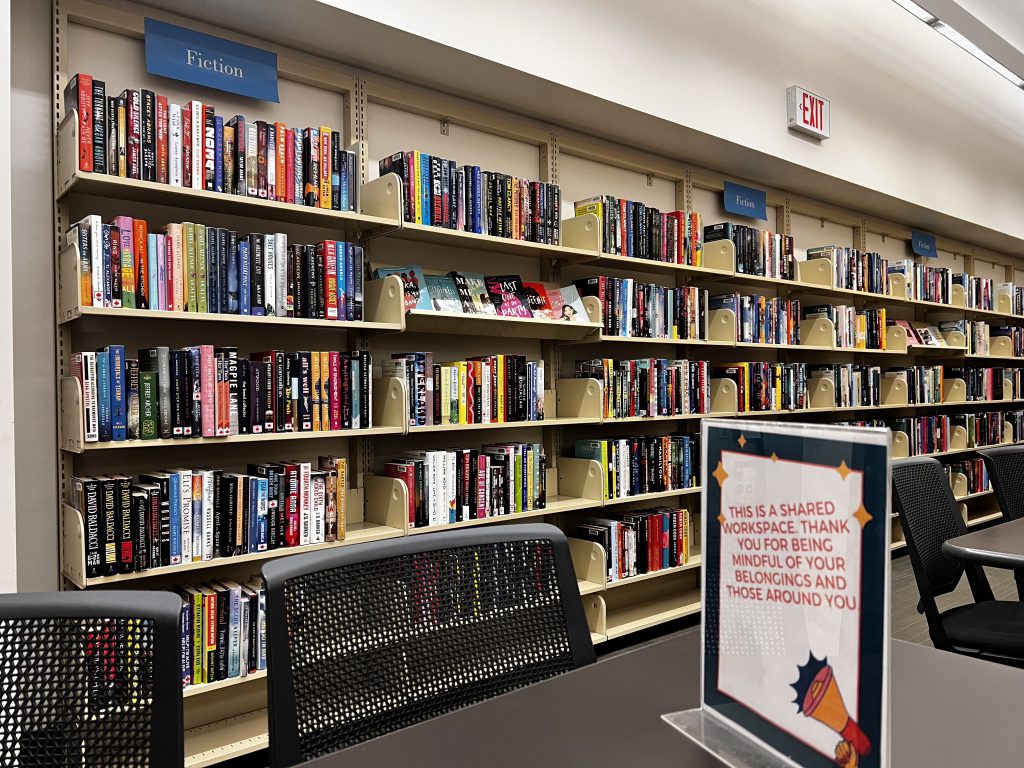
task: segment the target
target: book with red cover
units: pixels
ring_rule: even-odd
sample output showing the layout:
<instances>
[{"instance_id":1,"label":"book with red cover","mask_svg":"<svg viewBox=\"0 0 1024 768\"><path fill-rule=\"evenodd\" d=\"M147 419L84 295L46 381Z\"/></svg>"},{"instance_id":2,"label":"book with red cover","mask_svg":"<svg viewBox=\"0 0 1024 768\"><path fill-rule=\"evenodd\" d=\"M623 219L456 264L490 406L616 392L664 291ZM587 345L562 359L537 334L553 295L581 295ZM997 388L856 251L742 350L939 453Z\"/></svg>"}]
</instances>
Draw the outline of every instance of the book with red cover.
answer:
<instances>
[{"instance_id":1,"label":"book with red cover","mask_svg":"<svg viewBox=\"0 0 1024 768\"><path fill-rule=\"evenodd\" d=\"M64 110L77 109L78 113L79 151L79 170L86 172L93 172L93 126L92 89L93 79L91 75L79 73L72 77L65 88L64 95Z\"/></svg>"},{"instance_id":2,"label":"book with red cover","mask_svg":"<svg viewBox=\"0 0 1024 768\"><path fill-rule=\"evenodd\" d=\"M546 288L542 283L536 282L524 282L523 285L528 302L528 307L531 311L534 317L553 320L557 319L555 312Z\"/></svg>"},{"instance_id":3,"label":"book with red cover","mask_svg":"<svg viewBox=\"0 0 1024 768\"><path fill-rule=\"evenodd\" d=\"M300 533L299 508L299 465L292 463L285 463L284 470L286 486L285 503L285 517L284 540L287 547L298 546Z\"/></svg>"}]
</instances>

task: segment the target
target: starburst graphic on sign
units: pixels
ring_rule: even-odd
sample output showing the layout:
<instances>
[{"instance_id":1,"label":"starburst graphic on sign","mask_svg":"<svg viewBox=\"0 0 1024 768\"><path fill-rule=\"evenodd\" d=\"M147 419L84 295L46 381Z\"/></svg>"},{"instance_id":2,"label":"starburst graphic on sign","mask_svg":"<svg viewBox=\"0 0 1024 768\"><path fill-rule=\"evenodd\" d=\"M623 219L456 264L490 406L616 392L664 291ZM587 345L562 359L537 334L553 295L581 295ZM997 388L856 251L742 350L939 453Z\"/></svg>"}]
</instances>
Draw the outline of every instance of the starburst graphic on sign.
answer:
<instances>
[{"instance_id":1,"label":"starburst graphic on sign","mask_svg":"<svg viewBox=\"0 0 1024 768\"><path fill-rule=\"evenodd\" d=\"M741 433L737 441L737 442L741 449L743 449L744 448L747 441L744 435Z\"/></svg>"},{"instance_id":2,"label":"starburst graphic on sign","mask_svg":"<svg viewBox=\"0 0 1024 768\"><path fill-rule=\"evenodd\" d=\"M853 471L846 464L845 460L842 460L838 468L837 466L837 471L844 481Z\"/></svg>"},{"instance_id":3,"label":"starburst graphic on sign","mask_svg":"<svg viewBox=\"0 0 1024 768\"><path fill-rule=\"evenodd\" d=\"M874 518L865 508L862 503L853 515L853 516L860 524L862 528Z\"/></svg>"},{"instance_id":4,"label":"starburst graphic on sign","mask_svg":"<svg viewBox=\"0 0 1024 768\"><path fill-rule=\"evenodd\" d=\"M776 453L774 452L773 452L770 457L770 458L772 462L776 462L778 461L778 457Z\"/></svg>"},{"instance_id":5,"label":"starburst graphic on sign","mask_svg":"<svg viewBox=\"0 0 1024 768\"><path fill-rule=\"evenodd\" d=\"M717 519L721 526L726 520L726 516L725 518L724 514L720 513L717 518Z\"/></svg>"},{"instance_id":6,"label":"starburst graphic on sign","mask_svg":"<svg viewBox=\"0 0 1024 768\"><path fill-rule=\"evenodd\" d=\"M791 686L797 695L793 701L797 705L799 712L805 713L805 708L812 685L819 673L828 666L827 656L821 659L817 658L810 652L808 660L804 665L797 665L798 679Z\"/></svg>"},{"instance_id":7,"label":"starburst graphic on sign","mask_svg":"<svg viewBox=\"0 0 1024 768\"><path fill-rule=\"evenodd\" d=\"M725 471L721 461L719 461L716 469L712 474L716 479L721 487L723 486L725 481L729 476L727 472Z\"/></svg>"}]
</instances>

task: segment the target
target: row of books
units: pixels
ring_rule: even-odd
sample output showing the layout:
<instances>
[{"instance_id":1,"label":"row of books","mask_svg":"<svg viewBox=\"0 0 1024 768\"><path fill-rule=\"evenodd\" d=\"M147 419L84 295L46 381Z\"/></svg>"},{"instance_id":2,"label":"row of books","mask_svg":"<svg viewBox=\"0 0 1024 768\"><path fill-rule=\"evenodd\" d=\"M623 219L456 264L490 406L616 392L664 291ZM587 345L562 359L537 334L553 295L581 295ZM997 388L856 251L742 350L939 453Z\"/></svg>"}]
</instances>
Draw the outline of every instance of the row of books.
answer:
<instances>
[{"instance_id":1,"label":"row of books","mask_svg":"<svg viewBox=\"0 0 1024 768\"><path fill-rule=\"evenodd\" d=\"M799 410L809 406L807 391L807 365L803 363L742 362L714 368L714 376L732 380L737 385L737 412Z\"/></svg>"},{"instance_id":2,"label":"row of books","mask_svg":"<svg viewBox=\"0 0 1024 768\"><path fill-rule=\"evenodd\" d=\"M560 287L549 283L524 281L519 275L497 275L487 276L477 273L451 271L446 274L424 273L420 264L397 267L378 267L373 270L373 278L378 279L397 274L403 282L405 311L416 309L460 313L581 322L590 322L575 286Z\"/></svg>"},{"instance_id":3,"label":"row of books","mask_svg":"<svg viewBox=\"0 0 1024 768\"><path fill-rule=\"evenodd\" d=\"M982 458L968 458L949 462L943 466L951 482L958 473L966 476L966 494L972 494L986 491L990 488L987 468Z\"/></svg>"},{"instance_id":4,"label":"row of books","mask_svg":"<svg viewBox=\"0 0 1024 768\"><path fill-rule=\"evenodd\" d=\"M886 295L889 260L875 252L863 252L854 248L829 245L806 249L806 261L822 258L830 259L832 267L832 285L836 288Z\"/></svg>"},{"instance_id":5,"label":"row of books","mask_svg":"<svg viewBox=\"0 0 1024 768\"><path fill-rule=\"evenodd\" d=\"M1014 400L1021 397L1022 369L1018 368L956 367L948 367L945 375L951 379L962 378L966 385L966 401L979 401Z\"/></svg>"},{"instance_id":6,"label":"row of books","mask_svg":"<svg viewBox=\"0 0 1024 768\"><path fill-rule=\"evenodd\" d=\"M359 178L357 154L342 147L343 135L329 126L293 128L282 122L255 121L238 114L226 120L210 105L194 99L182 105L169 102L167 97L146 89L125 89L119 96L107 95L106 83L82 72L71 77L64 91L65 109L78 109L78 170L183 187L343 211L355 211Z\"/></svg>"},{"instance_id":7,"label":"row of books","mask_svg":"<svg viewBox=\"0 0 1024 768\"><path fill-rule=\"evenodd\" d=\"M412 451L384 465L385 474L401 481L407 487L409 503L409 525L414 528L444 525L469 520L520 513L546 508L546 454L539 443L503 443L483 446L479 449L457 449Z\"/></svg>"},{"instance_id":8,"label":"row of books","mask_svg":"<svg viewBox=\"0 0 1024 768\"><path fill-rule=\"evenodd\" d=\"M724 309L732 311L735 316L735 337L737 342L789 345L800 344L801 301L781 298L769 298L762 295L746 295L734 293L711 296L708 301L708 309L712 311Z\"/></svg>"},{"instance_id":9,"label":"row of books","mask_svg":"<svg viewBox=\"0 0 1024 768\"><path fill-rule=\"evenodd\" d=\"M803 319L828 318L834 325L834 344L837 348L868 349L887 349L886 330L887 325L885 308L875 309L860 309L846 305L817 305L803 308Z\"/></svg>"},{"instance_id":10,"label":"row of books","mask_svg":"<svg viewBox=\"0 0 1024 768\"><path fill-rule=\"evenodd\" d=\"M703 224L701 215L693 211L675 211L664 213L641 202L607 196L596 196L574 202L575 216L595 214L602 223L602 250L608 254L702 267Z\"/></svg>"},{"instance_id":11,"label":"row of books","mask_svg":"<svg viewBox=\"0 0 1024 768\"><path fill-rule=\"evenodd\" d=\"M602 517L585 518L576 528L576 536L581 539L598 543L603 547L606 558L606 578L609 583L632 577L689 564L692 550L691 538L690 511L684 508L653 508Z\"/></svg>"},{"instance_id":12,"label":"row of books","mask_svg":"<svg viewBox=\"0 0 1024 768\"><path fill-rule=\"evenodd\" d=\"M382 365L383 376L404 379L408 388L410 426L422 426L456 424L505 423L541 421L544 417L545 370L543 360L531 361L524 356L503 354L483 356L452 362L434 363L432 352L394 352Z\"/></svg>"},{"instance_id":13,"label":"row of books","mask_svg":"<svg viewBox=\"0 0 1024 768\"><path fill-rule=\"evenodd\" d=\"M248 359L239 356L237 347L202 345L174 348L162 346L139 349L137 358L127 358L124 345L110 345L99 350L72 353L71 374L78 380L82 394L82 428L85 442L224 437L234 435L370 428L372 424L371 361L370 352L308 351L288 352L273 350L251 353Z\"/></svg>"},{"instance_id":14,"label":"row of books","mask_svg":"<svg viewBox=\"0 0 1024 768\"><path fill-rule=\"evenodd\" d=\"M618 499L651 493L700 487L699 475L700 459L699 435L642 436L589 440L577 440L574 445L574 457L597 461L603 469L605 499Z\"/></svg>"},{"instance_id":15,"label":"row of books","mask_svg":"<svg viewBox=\"0 0 1024 768\"><path fill-rule=\"evenodd\" d=\"M907 434L909 452L911 456L948 451L952 448L951 441L954 428L961 427L966 433L966 448L977 448L1000 445L1004 439L1004 427L1008 423L1013 427L1015 436L1020 435L1020 428L1024 423L1024 411L989 411L991 412L940 414L890 419L887 424L894 432L898 431Z\"/></svg>"},{"instance_id":16,"label":"row of books","mask_svg":"<svg viewBox=\"0 0 1024 768\"><path fill-rule=\"evenodd\" d=\"M110 576L271 550L342 540L345 536L347 460L323 455L315 468L308 461L248 465L244 474L217 469L173 469L140 474L136 477L121 474L72 477L66 502L80 513L83 524L86 578Z\"/></svg>"},{"instance_id":17,"label":"row of books","mask_svg":"<svg viewBox=\"0 0 1024 768\"><path fill-rule=\"evenodd\" d=\"M616 361L608 358L577 360L575 364L575 378L595 378L603 383L602 411L604 418L622 418L672 416L710 412L710 373L708 361L677 359L673 360L649 358Z\"/></svg>"},{"instance_id":18,"label":"row of books","mask_svg":"<svg viewBox=\"0 0 1024 768\"><path fill-rule=\"evenodd\" d=\"M796 260L793 236L727 222L704 227L704 243L726 239L734 242L736 253L735 271L739 273L793 281L796 277Z\"/></svg>"},{"instance_id":19,"label":"row of books","mask_svg":"<svg viewBox=\"0 0 1024 768\"><path fill-rule=\"evenodd\" d=\"M362 320L363 311L364 248L348 242L330 240L312 244L289 243L285 233L239 235L236 231L189 222L167 224L150 233L148 221L120 215L105 224L98 215L90 215L73 225L66 234L67 243L78 245L81 276L81 306L341 320Z\"/></svg>"},{"instance_id":20,"label":"row of books","mask_svg":"<svg viewBox=\"0 0 1024 768\"><path fill-rule=\"evenodd\" d=\"M412 223L545 244L558 244L560 240L560 191L558 185L545 182L533 181L483 169L472 165L457 166L454 161L414 149L395 153L379 161L379 174L396 173L402 181L402 203L404 220Z\"/></svg>"},{"instance_id":21,"label":"row of books","mask_svg":"<svg viewBox=\"0 0 1024 768\"><path fill-rule=\"evenodd\" d=\"M935 323L922 322L914 320L892 320L886 319L886 327L899 326L905 331L908 347L918 346L943 347L951 346L947 340L952 332L967 333L967 326L964 320L948 320Z\"/></svg>"},{"instance_id":22,"label":"row of books","mask_svg":"<svg viewBox=\"0 0 1024 768\"><path fill-rule=\"evenodd\" d=\"M260 576L253 576L243 583L225 579L173 587L182 600L181 629L181 662L182 684L184 688L247 676L267 668L267 635L266 612L267 600L265 586Z\"/></svg>"},{"instance_id":23,"label":"row of books","mask_svg":"<svg viewBox=\"0 0 1024 768\"><path fill-rule=\"evenodd\" d=\"M708 290L695 287L683 287L671 288L652 283L643 283L633 279L598 276L572 281L580 295L597 297L601 303L603 331L606 335L626 337L680 339L705 339L707 335Z\"/></svg>"},{"instance_id":24,"label":"row of books","mask_svg":"<svg viewBox=\"0 0 1024 768\"><path fill-rule=\"evenodd\" d=\"M872 365L847 363L843 364L808 365L806 374L812 386L817 379L828 379L833 382L835 407L868 407L880 405L882 369L878 366Z\"/></svg>"},{"instance_id":25,"label":"row of books","mask_svg":"<svg viewBox=\"0 0 1024 768\"><path fill-rule=\"evenodd\" d=\"M1010 339L1011 347L1011 354L1017 356L1024 356L1024 328L1017 326L995 326L983 321L972 321L966 324L966 331L968 353L978 355L987 355L991 353L992 338L1005 337Z\"/></svg>"}]
</instances>

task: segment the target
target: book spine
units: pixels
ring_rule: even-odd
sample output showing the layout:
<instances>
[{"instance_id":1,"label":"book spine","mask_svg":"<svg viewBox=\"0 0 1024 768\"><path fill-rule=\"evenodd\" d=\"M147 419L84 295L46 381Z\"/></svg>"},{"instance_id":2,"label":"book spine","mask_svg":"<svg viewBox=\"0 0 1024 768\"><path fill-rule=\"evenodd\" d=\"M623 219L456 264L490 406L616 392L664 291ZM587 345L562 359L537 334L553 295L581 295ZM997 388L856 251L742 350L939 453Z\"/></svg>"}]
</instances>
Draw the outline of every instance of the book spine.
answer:
<instances>
[{"instance_id":1,"label":"book spine","mask_svg":"<svg viewBox=\"0 0 1024 768\"><path fill-rule=\"evenodd\" d=\"M331 128L322 125L319 130L320 141L319 146L319 207L328 210L331 206L331 166L332 162L331 149Z\"/></svg>"},{"instance_id":2,"label":"book spine","mask_svg":"<svg viewBox=\"0 0 1024 768\"><path fill-rule=\"evenodd\" d=\"M141 176L142 180L155 182L157 178L156 147L157 117L156 112L156 97L154 91L144 89L139 92L141 113L140 120L140 126Z\"/></svg>"},{"instance_id":3,"label":"book spine","mask_svg":"<svg viewBox=\"0 0 1024 768\"><path fill-rule=\"evenodd\" d=\"M126 103L127 161L127 173L129 178L136 179L142 179L142 158L141 153L142 127L142 110L140 93L137 89L124 92Z\"/></svg>"},{"instance_id":4,"label":"book spine","mask_svg":"<svg viewBox=\"0 0 1024 768\"><path fill-rule=\"evenodd\" d=\"M191 188L196 189L203 189L205 180L204 165L204 138L205 116L204 106L200 101L194 100L189 103L190 120L190 135L191 141L189 150L191 162L190 172Z\"/></svg>"},{"instance_id":5,"label":"book spine","mask_svg":"<svg viewBox=\"0 0 1024 768\"><path fill-rule=\"evenodd\" d=\"M341 210L341 187L342 167L341 169L342 157L340 147L340 134L336 131L330 131L330 148L329 148L331 163L330 164L330 205L328 206L334 210Z\"/></svg>"},{"instance_id":6,"label":"book spine","mask_svg":"<svg viewBox=\"0 0 1024 768\"><path fill-rule=\"evenodd\" d=\"M102 477L99 483L100 534L101 554L101 576L112 576L117 573L119 564L118 551L118 520L119 516L117 498L116 479L108 477Z\"/></svg>"},{"instance_id":7,"label":"book spine","mask_svg":"<svg viewBox=\"0 0 1024 768\"><path fill-rule=\"evenodd\" d=\"M77 109L78 114L79 170L85 172L90 172L94 171L93 134L93 116L92 101L93 79L90 75L79 73L72 77L65 89L64 96L64 109Z\"/></svg>"},{"instance_id":8,"label":"book spine","mask_svg":"<svg viewBox=\"0 0 1024 768\"><path fill-rule=\"evenodd\" d=\"M296 152L296 146L295 133L294 129L288 128L285 134L286 150L285 169L286 173L285 202L293 204L301 200L301 194L296 195L300 188L296 181L297 177ZM298 156L301 160L301 150Z\"/></svg>"},{"instance_id":9,"label":"book spine","mask_svg":"<svg viewBox=\"0 0 1024 768\"><path fill-rule=\"evenodd\" d=\"M108 133L107 104L105 85L103 81L93 80L91 109L93 122L92 137L93 172L100 173L105 173L107 164L107 149L106 145Z\"/></svg>"},{"instance_id":10,"label":"book spine","mask_svg":"<svg viewBox=\"0 0 1024 768\"><path fill-rule=\"evenodd\" d=\"M257 175L257 196L263 199L268 199L268 159L273 159L268 157L268 125L263 121L256 121Z\"/></svg>"},{"instance_id":11,"label":"book spine","mask_svg":"<svg viewBox=\"0 0 1024 768\"><path fill-rule=\"evenodd\" d=\"M214 174L213 191L220 193L225 192L225 151L224 142L225 138L223 117L214 115L213 121L214 141Z\"/></svg>"},{"instance_id":12,"label":"book spine","mask_svg":"<svg viewBox=\"0 0 1024 768\"><path fill-rule=\"evenodd\" d=\"M167 158L167 182L174 186L183 186L182 171L183 158L182 131L182 110L180 105L172 103L168 105Z\"/></svg>"}]
</instances>

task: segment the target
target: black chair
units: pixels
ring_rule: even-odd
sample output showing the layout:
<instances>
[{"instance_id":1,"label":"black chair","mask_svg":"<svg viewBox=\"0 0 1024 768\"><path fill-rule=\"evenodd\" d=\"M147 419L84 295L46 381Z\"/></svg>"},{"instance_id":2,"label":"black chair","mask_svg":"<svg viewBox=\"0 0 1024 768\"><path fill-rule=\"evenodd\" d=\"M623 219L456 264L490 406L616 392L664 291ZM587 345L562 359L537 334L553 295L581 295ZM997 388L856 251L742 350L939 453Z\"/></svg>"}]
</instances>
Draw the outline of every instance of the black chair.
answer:
<instances>
[{"instance_id":1,"label":"black chair","mask_svg":"<svg viewBox=\"0 0 1024 768\"><path fill-rule=\"evenodd\" d=\"M1024 518L1024 446L1006 446L977 451L985 463L991 483L1001 510L1004 521L1012 521ZM1024 570L1016 569L1014 575L1019 597L1024 601Z\"/></svg>"},{"instance_id":2,"label":"black chair","mask_svg":"<svg viewBox=\"0 0 1024 768\"><path fill-rule=\"evenodd\" d=\"M0 684L2 691L0 734L0 765L33 768L64 766L101 766L181 768L184 760L181 669L180 598L168 592L107 591L103 592L28 593L0 595Z\"/></svg>"},{"instance_id":3,"label":"black chair","mask_svg":"<svg viewBox=\"0 0 1024 768\"><path fill-rule=\"evenodd\" d=\"M1018 602L996 601L982 568L975 564L965 564L942 553L942 545L946 540L967 533L967 527L960 514L946 475L940 463L935 458L911 458L892 462L892 499L903 529L921 600L917 609L926 615L931 640L936 648L1024 667L1024 604ZM955 590L965 572L975 602L940 612L934 598Z\"/></svg>"},{"instance_id":4,"label":"black chair","mask_svg":"<svg viewBox=\"0 0 1024 768\"><path fill-rule=\"evenodd\" d=\"M1002 512L1004 520L1010 521L1024 518L1024 445L1020 446L1008 446L979 450L978 453L983 459L987 468L990 480Z\"/></svg>"},{"instance_id":5,"label":"black chair","mask_svg":"<svg viewBox=\"0 0 1024 768\"><path fill-rule=\"evenodd\" d=\"M551 525L512 525L408 537L280 559L262 566L267 590L270 757L272 768L289 767L596 661L564 533Z\"/></svg>"}]
</instances>

